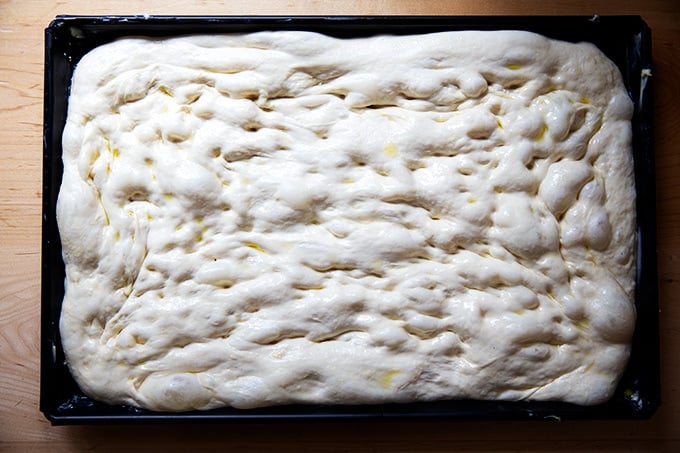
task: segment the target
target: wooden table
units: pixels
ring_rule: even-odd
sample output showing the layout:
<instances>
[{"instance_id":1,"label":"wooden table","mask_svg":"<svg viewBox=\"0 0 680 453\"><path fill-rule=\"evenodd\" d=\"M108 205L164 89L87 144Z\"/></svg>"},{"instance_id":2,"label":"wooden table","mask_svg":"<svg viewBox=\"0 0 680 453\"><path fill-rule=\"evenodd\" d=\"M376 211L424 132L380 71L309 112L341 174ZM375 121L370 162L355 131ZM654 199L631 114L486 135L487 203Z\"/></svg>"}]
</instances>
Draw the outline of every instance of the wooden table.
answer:
<instances>
[{"instance_id":1,"label":"wooden table","mask_svg":"<svg viewBox=\"0 0 680 453\"><path fill-rule=\"evenodd\" d=\"M253 450L375 451L508 450L669 450L680 451L680 373L676 358L680 353L680 177L680 116L676 107L680 100L680 7L670 0L632 0L624 2L586 1L548 1L494 2L486 0L441 1L274 1L233 0L229 2L160 0L117 2L110 0L29 1L0 0L0 450L87 450L160 447L167 451L184 450L188 446L214 449ZM396 14L469 15L532 14L583 15L640 14L653 29L655 104L655 136L657 169L658 235L662 391L663 405L650 421L462 423L351 423L194 426L142 426L52 427L38 411L42 131L44 29L57 14L101 15L99 14L153 14L292 15L315 14Z\"/></svg>"}]
</instances>

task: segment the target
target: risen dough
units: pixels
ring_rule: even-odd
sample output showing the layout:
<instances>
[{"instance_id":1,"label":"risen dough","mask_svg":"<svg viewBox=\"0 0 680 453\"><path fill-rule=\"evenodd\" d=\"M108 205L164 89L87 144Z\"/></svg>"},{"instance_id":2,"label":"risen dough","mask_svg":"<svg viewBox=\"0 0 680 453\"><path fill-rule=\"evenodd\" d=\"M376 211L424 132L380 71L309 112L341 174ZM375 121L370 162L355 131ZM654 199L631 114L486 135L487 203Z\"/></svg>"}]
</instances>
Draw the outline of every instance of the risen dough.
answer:
<instances>
[{"instance_id":1,"label":"risen dough","mask_svg":"<svg viewBox=\"0 0 680 453\"><path fill-rule=\"evenodd\" d=\"M171 411L232 406L243 408L288 403L369 403L460 398L562 400L585 405L609 399L626 364L634 321L634 193L631 150L631 103L615 66L592 45L557 42L524 32L462 32L341 40L305 32L266 32L248 35L198 36L159 40L125 39L96 48L80 61L74 75L63 142L64 175L57 210L67 276L61 320L62 341L70 369L84 392L100 400Z\"/></svg>"}]
</instances>

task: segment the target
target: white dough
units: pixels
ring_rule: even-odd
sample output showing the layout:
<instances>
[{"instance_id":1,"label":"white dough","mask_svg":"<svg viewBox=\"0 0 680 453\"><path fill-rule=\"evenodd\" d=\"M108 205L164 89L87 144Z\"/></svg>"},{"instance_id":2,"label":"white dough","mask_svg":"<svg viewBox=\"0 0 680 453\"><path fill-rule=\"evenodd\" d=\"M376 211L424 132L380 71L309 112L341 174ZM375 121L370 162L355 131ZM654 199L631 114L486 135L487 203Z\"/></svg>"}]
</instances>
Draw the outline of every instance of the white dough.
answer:
<instances>
[{"instance_id":1,"label":"white dough","mask_svg":"<svg viewBox=\"0 0 680 453\"><path fill-rule=\"evenodd\" d=\"M588 405L609 399L626 364L634 325L635 215L631 144L632 105L615 66L592 45L558 42L525 32L469 32L340 40L308 32L267 32L245 35L197 36L158 40L123 39L94 49L79 62L74 74L63 141L64 176L58 203L58 219L67 274L60 330L69 367L82 390L96 399L158 410L179 411L230 406L244 408L291 403L371 403L464 398L558 400Z\"/></svg>"}]
</instances>

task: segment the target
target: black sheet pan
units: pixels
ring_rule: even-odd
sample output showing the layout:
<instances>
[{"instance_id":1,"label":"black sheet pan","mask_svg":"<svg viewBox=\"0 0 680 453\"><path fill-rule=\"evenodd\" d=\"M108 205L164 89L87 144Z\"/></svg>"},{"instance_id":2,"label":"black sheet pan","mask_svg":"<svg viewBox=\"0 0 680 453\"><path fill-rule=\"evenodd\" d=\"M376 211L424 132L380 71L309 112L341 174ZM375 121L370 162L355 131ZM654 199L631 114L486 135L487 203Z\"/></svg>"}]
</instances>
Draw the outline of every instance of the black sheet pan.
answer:
<instances>
[{"instance_id":1,"label":"black sheet pan","mask_svg":"<svg viewBox=\"0 0 680 453\"><path fill-rule=\"evenodd\" d=\"M86 17L58 16L45 31L45 74L43 182L41 360L40 409L53 424L140 422L224 422L316 420L505 420L642 419L651 417L660 403L659 372L654 153L652 138L652 86L651 31L638 16L588 17L573 16L445 17L365 17L180 17L170 16ZM91 399L81 392L65 365L58 329L59 315L64 292L64 266L56 221L55 208L62 175L61 138L65 122L72 71L82 56L95 47L123 36L172 36L201 33L206 34L271 30L309 30L340 37L354 37L378 34L409 34L453 30L497 30L501 29L529 30L555 39L592 42L618 65L635 106L633 122L638 229L638 263L636 305L638 315L631 356L627 369L613 398L605 404L587 407L555 402L445 401L422 403L348 406L295 405L246 410L227 408L203 412L159 413L123 406L112 406Z\"/></svg>"}]
</instances>

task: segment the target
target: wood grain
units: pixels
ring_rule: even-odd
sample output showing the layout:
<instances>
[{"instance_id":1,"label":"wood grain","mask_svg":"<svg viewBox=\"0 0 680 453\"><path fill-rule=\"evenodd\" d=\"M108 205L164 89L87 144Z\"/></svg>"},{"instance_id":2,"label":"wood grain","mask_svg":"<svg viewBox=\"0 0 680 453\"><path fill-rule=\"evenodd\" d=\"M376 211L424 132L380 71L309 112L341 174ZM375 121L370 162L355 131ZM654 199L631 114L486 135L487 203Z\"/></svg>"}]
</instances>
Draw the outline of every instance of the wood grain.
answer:
<instances>
[{"instance_id":1,"label":"wood grain","mask_svg":"<svg viewBox=\"0 0 680 453\"><path fill-rule=\"evenodd\" d=\"M189 445L199 450L225 449L257 451L281 450L348 451L555 450L680 451L680 373L675 359L680 353L680 177L680 115L676 114L680 98L680 9L674 1L532 1L496 2L487 0L418 2L410 0L352 1L255 1L235 0L230 2L161 0L147 1L30 1L0 0L0 451L75 451L161 448L167 451L184 451ZM417 15L630 14L641 14L653 30L655 106L655 137L657 172L657 208L663 405L652 420L639 422L485 423L408 423L280 424L215 425L51 427L38 410L39 356L40 258L43 61L43 30L57 14L147 14L296 15L305 14L413 14Z\"/></svg>"}]
</instances>

